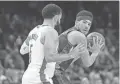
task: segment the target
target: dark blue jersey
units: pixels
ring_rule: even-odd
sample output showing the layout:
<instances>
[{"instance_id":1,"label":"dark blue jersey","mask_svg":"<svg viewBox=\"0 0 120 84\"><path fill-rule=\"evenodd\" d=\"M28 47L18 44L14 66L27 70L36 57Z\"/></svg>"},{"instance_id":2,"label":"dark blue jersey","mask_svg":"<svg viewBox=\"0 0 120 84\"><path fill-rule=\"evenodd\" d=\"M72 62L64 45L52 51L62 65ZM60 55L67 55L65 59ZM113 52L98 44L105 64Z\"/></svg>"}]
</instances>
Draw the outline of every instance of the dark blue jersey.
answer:
<instances>
[{"instance_id":1,"label":"dark blue jersey","mask_svg":"<svg viewBox=\"0 0 120 84\"><path fill-rule=\"evenodd\" d=\"M59 37L59 43L58 52L60 53L64 53L65 54L69 53L71 49L75 47L75 45L73 45L69 42L67 36L69 35L67 34L73 31L78 31L73 27L69 29L62 33ZM65 61L64 61L61 63L59 65L62 70L66 70L69 66L73 60L75 58L69 60Z\"/></svg>"}]
</instances>

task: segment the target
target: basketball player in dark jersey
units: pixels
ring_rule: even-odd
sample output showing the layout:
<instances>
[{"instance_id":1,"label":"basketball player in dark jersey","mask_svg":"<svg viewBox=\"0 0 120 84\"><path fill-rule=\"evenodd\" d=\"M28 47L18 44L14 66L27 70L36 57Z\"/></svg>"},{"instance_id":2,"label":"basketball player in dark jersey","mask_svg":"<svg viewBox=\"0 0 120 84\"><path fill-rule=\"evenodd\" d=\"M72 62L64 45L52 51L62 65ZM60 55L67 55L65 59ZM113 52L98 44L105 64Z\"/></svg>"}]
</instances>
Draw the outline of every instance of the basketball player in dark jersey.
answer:
<instances>
[{"instance_id":1,"label":"basketball player in dark jersey","mask_svg":"<svg viewBox=\"0 0 120 84\"><path fill-rule=\"evenodd\" d=\"M92 13L88 11L84 10L83 10L79 12L76 17L75 26L69 29L62 33L59 37L59 43L58 52L61 53L69 53L72 49L80 43L84 44L86 48L86 49L77 59L77 57L63 62L59 63L59 68L55 69L62 73L59 77L63 78L60 80L59 78L59 83L62 84L71 84L69 80L68 81L67 83L64 83L62 79L67 80L67 79L64 75L65 70L69 67L71 63L72 63L78 59L80 56L80 60L81 59L84 66L87 67L91 66L94 62L100 51L100 49L102 45L101 46L101 42L102 41L98 42L98 36L97 38L93 38L94 43L92 47L91 45L90 51L91 49L92 53L90 56L89 51L87 48L87 40L86 36L88 33L90 29L92 23L93 17ZM55 75L53 78L54 81L56 81Z\"/></svg>"}]
</instances>

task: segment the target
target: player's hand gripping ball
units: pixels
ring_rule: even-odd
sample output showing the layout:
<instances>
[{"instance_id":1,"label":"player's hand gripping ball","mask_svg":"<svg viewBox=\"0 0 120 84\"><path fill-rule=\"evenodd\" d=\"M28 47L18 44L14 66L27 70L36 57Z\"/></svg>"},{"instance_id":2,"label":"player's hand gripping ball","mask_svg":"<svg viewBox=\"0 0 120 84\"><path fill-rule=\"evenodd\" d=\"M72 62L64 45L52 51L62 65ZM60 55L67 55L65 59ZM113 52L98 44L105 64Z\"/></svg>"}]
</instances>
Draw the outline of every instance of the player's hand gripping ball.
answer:
<instances>
[{"instance_id":1,"label":"player's hand gripping ball","mask_svg":"<svg viewBox=\"0 0 120 84\"><path fill-rule=\"evenodd\" d=\"M101 50L103 50L105 47L105 39L103 35L97 32L93 32L89 34L88 33L87 40L88 49L91 47L89 46L93 46L93 37L95 37L96 38L95 41L97 40L97 35L98 37L98 43L99 43L101 39L102 41L100 45L102 45L100 49Z\"/></svg>"}]
</instances>

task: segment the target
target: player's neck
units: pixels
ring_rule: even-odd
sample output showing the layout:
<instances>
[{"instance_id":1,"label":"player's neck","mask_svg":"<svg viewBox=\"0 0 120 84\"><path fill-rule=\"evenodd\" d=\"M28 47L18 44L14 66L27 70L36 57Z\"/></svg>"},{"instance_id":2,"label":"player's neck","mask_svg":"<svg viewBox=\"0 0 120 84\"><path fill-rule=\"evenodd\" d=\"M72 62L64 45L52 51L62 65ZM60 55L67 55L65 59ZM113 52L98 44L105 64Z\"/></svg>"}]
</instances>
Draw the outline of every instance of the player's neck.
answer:
<instances>
[{"instance_id":1,"label":"player's neck","mask_svg":"<svg viewBox=\"0 0 120 84\"><path fill-rule=\"evenodd\" d=\"M50 19L44 19L42 26L43 25L47 25L52 27L53 29L55 26L54 22Z\"/></svg>"}]
</instances>

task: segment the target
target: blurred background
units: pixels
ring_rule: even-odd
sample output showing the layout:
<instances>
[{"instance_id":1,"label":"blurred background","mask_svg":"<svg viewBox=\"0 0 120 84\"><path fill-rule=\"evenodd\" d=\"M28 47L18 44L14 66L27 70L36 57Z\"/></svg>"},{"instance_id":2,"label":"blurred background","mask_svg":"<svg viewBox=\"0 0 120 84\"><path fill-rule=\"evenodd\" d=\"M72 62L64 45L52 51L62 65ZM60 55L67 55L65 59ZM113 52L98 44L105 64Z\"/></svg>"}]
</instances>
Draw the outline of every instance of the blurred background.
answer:
<instances>
[{"instance_id":1,"label":"blurred background","mask_svg":"<svg viewBox=\"0 0 120 84\"><path fill-rule=\"evenodd\" d=\"M60 34L64 31L73 26L74 26L74 23L76 15L79 11L84 9L92 12L94 16L94 19L90 32L96 31L102 33L104 36L106 40L106 46L104 50L100 53L95 62L92 66L88 68L84 67L80 61L76 61L75 63L70 66L66 73L67 78L71 80L72 84L119 84L119 32L119 2L117 1L84 1L86 2L80 1L56 1L58 2L52 1L23 1L25 2L19 1L10 1L3 2L5 1L0 1L0 84L21 84L21 79L22 75L26 69L28 64L29 59L28 54L21 56L19 52L20 47L27 36L30 30L36 26L42 24L43 19L41 13L42 8L47 4L52 3L54 3L60 6L63 10L63 16L61 22L61 26L57 27L56 28L56 29L59 33Z\"/></svg>"}]
</instances>

